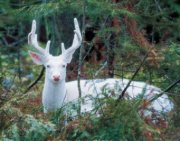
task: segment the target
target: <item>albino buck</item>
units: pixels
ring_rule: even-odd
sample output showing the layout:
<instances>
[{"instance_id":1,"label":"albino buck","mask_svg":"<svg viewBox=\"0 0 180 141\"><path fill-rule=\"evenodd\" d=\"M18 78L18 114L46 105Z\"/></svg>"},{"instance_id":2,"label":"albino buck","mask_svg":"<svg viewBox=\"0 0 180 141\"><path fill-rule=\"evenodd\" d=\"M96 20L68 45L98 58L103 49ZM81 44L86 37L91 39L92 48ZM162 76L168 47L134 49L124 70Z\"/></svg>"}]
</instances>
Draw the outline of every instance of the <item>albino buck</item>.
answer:
<instances>
[{"instance_id":1,"label":"albino buck","mask_svg":"<svg viewBox=\"0 0 180 141\"><path fill-rule=\"evenodd\" d=\"M45 114L50 111L54 111L62 107L66 103L78 99L78 95L79 93L77 85L77 81L65 82L66 76L66 68L67 64L71 62L72 57L76 49L81 45L82 39L81 33L79 27L77 19L75 17L74 22L75 29L74 32L74 37L73 42L71 47L65 50L63 42L61 45L62 50L62 54L58 56L53 56L49 53L50 41L48 41L45 49L41 48L38 44L36 30L36 22L37 21L33 20L32 27L31 31L28 36L28 43L36 49L39 53L29 51L30 55L35 63L39 65L43 64L46 68L45 77L45 82L42 97L42 101ZM113 91L116 94L120 94L127 84L129 80L125 79L115 79L111 79L81 80L80 82L82 94L82 98L88 95L95 97L101 97L102 92L105 92L109 94ZM162 91L156 87L143 82L139 82L133 81L126 91L126 98L134 98L143 93L145 99L149 99L153 96L160 93ZM173 107L173 103L171 102L166 94L164 94L156 100L151 103L148 108L150 108L160 112L169 112ZM81 112L92 110L92 101L86 101L81 103Z\"/></svg>"}]
</instances>

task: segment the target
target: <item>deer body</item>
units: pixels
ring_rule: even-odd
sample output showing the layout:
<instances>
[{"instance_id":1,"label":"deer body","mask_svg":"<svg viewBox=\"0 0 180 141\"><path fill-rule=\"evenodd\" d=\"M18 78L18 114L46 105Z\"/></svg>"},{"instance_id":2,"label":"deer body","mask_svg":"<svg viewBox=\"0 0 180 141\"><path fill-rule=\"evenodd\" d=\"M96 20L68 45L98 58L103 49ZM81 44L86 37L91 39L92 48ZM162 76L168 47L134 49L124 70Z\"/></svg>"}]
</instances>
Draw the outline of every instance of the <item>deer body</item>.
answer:
<instances>
[{"instance_id":1,"label":"deer body","mask_svg":"<svg viewBox=\"0 0 180 141\"><path fill-rule=\"evenodd\" d=\"M106 79L86 80L81 80L80 83L81 85L82 97L85 97L89 95L95 97L102 98L104 93L109 96L113 95L116 98L120 95L123 89L125 88L129 81L128 79L123 79L110 78ZM126 94L125 98L127 99L131 99L136 98L141 95L143 95L142 98L147 100L153 97L157 94L161 93L161 89L158 88L152 85L150 85L144 82L136 81L132 81L126 92ZM156 100L150 104L148 108L152 109L158 112L170 112L173 108L173 103L171 102L166 94L164 94ZM66 102L70 102L78 99L79 94L77 86L78 81L72 81L70 82L66 82L67 96ZM93 108L91 100L88 100L80 105L82 110L81 112L86 112L92 110ZM146 114L150 114L148 113L146 112Z\"/></svg>"},{"instance_id":2,"label":"deer body","mask_svg":"<svg viewBox=\"0 0 180 141\"><path fill-rule=\"evenodd\" d=\"M28 43L34 47L38 52L38 53L30 51L29 53L35 63L39 65L44 65L46 69L44 89L43 87L42 101L45 114L50 111L54 111L60 108L65 104L74 100L77 100L79 96L79 93L77 85L77 81L65 82L66 76L66 68L67 64L71 62L72 57L76 49L81 45L82 39L81 34L78 23L76 17L74 20L75 31L74 29L74 38L71 47L66 50L63 43L61 45L62 54L58 56L53 56L49 53L50 41L47 42L46 49L41 48L38 44L36 30L36 23L33 19L32 27L31 31L28 36ZM107 95L115 94L115 96L119 95L126 86L129 80L125 79L98 79L94 80L81 80L80 82L82 94L82 97L91 96L100 98L104 96L101 94L105 92ZM127 94L125 98L130 99L135 98L141 94L144 94L144 99L149 99L156 94L158 94L162 91L160 89L154 86L149 85L144 82L133 81L126 91ZM149 107L155 109L156 111L160 111L169 112L173 108L173 104L168 98L168 96L164 94L164 95L153 102ZM92 103L91 99L86 101L81 104L81 112L84 112L92 110Z\"/></svg>"}]
</instances>

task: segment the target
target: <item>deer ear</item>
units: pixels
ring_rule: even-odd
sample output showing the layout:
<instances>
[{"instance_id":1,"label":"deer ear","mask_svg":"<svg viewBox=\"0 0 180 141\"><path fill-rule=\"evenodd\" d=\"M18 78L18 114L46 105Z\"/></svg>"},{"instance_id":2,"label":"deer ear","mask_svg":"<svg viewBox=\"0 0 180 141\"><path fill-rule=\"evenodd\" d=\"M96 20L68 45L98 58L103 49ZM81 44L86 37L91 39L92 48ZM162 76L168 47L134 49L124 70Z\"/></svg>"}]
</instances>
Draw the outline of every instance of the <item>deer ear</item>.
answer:
<instances>
[{"instance_id":1,"label":"deer ear","mask_svg":"<svg viewBox=\"0 0 180 141\"><path fill-rule=\"evenodd\" d=\"M31 51L29 51L29 53L32 59L35 64L40 65L44 64L46 60L45 58L46 57L38 53Z\"/></svg>"}]
</instances>

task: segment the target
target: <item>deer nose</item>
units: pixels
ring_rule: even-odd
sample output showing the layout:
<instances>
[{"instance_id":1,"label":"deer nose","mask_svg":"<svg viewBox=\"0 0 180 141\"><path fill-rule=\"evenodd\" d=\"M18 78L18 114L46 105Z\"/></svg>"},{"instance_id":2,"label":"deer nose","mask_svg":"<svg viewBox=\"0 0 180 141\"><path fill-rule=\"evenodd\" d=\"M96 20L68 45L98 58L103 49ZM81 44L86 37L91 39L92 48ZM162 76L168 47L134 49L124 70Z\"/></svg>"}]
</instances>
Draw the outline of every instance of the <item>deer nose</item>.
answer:
<instances>
[{"instance_id":1,"label":"deer nose","mask_svg":"<svg viewBox=\"0 0 180 141\"><path fill-rule=\"evenodd\" d=\"M60 75L54 75L53 77L54 81L59 81L60 79Z\"/></svg>"}]
</instances>

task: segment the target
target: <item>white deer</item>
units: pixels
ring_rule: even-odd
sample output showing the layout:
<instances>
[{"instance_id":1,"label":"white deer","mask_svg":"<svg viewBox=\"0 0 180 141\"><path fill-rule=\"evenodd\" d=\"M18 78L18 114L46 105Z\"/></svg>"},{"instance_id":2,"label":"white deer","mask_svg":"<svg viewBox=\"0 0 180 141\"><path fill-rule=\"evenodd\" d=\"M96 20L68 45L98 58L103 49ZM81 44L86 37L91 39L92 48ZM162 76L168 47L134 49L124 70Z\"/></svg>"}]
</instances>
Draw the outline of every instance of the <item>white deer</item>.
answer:
<instances>
[{"instance_id":1,"label":"white deer","mask_svg":"<svg viewBox=\"0 0 180 141\"><path fill-rule=\"evenodd\" d=\"M48 41L45 49L41 48L38 43L37 39L36 28L36 21L33 19L31 31L28 36L28 43L36 49L38 53L30 51L29 52L30 55L35 64L44 65L46 69L45 76L45 82L43 90L42 99L44 113L57 110L57 109L61 108L64 104L78 99L79 93L77 85L77 81L65 82L66 76L66 68L67 64L71 62L73 55L75 51L81 45L82 39L80 30L77 19L75 17L74 22L75 29L74 32L74 38L71 47L65 50L63 42L61 45L62 54L58 56L53 56L49 53L50 41ZM110 78L108 79L84 80L80 81L82 96L83 97L90 95L94 97L101 97L102 92L111 93L112 91L116 94L120 94L127 84L129 80L125 79L120 79ZM160 89L154 86L148 84L144 82L133 81L126 91L129 99L134 98L143 93L145 99L149 99L153 96L160 93L161 91ZM157 111L162 112L170 112L173 108L173 103L171 102L166 94L164 94L156 100L149 105L149 107ZM92 101L88 100L81 104L81 111L83 112L92 110L93 106Z\"/></svg>"}]
</instances>

